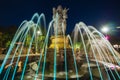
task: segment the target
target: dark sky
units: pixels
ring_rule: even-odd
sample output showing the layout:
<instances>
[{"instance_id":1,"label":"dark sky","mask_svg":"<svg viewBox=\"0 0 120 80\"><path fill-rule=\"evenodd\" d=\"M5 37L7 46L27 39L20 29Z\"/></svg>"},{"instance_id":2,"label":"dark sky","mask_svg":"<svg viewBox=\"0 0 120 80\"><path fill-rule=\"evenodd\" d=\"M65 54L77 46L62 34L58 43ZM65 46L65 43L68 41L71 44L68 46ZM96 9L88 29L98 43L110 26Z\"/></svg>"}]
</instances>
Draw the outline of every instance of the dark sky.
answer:
<instances>
[{"instance_id":1,"label":"dark sky","mask_svg":"<svg viewBox=\"0 0 120 80\"><path fill-rule=\"evenodd\" d=\"M0 0L0 25L4 26L15 25L19 26L22 21L28 19L26 20L30 20L34 13L44 13L46 17L47 23L48 26L48 22L52 19L52 9L53 7L57 7L58 5L62 5L64 7L69 8L67 23L67 28L70 28L67 30L71 32L73 29L75 24L81 21L85 22L88 25L92 25L98 28L105 24L109 24L110 23L113 27L120 26L120 0Z\"/></svg>"}]
</instances>

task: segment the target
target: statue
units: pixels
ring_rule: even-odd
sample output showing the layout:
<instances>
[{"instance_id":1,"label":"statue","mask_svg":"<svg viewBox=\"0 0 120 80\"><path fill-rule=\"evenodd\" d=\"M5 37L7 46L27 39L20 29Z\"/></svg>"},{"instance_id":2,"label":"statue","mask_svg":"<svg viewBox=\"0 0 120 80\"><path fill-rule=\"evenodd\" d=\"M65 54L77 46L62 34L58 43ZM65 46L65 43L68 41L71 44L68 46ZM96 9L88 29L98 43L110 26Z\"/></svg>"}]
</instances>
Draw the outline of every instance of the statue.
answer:
<instances>
[{"instance_id":1,"label":"statue","mask_svg":"<svg viewBox=\"0 0 120 80\"><path fill-rule=\"evenodd\" d=\"M68 9L64 8L66 9L63 9L62 6L58 6L58 8L57 9L53 8L53 13L54 25L53 23L54 30L54 34L57 33L59 35L65 34L66 29L66 25L67 13Z\"/></svg>"},{"instance_id":2,"label":"statue","mask_svg":"<svg viewBox=\"0 0 120 80\"><path fill-rule=\"evenodd\" d=\"M57 8L53 8L53 17L54 23L53 21L54 34L55 35L51 36L51 43L49 47L50 48L54 49L55 47L57 50L57 54L59 51L59 49L63 49L65 44L66 44L66 47L69 48L70 48L69 41L67 37L68 36L65 36L66 29L66 25L67 13L68 9L64 8L63 10L62 6L58 6ZM58 36L55 36L56 35Z\"/></svg>"}]
</instances>

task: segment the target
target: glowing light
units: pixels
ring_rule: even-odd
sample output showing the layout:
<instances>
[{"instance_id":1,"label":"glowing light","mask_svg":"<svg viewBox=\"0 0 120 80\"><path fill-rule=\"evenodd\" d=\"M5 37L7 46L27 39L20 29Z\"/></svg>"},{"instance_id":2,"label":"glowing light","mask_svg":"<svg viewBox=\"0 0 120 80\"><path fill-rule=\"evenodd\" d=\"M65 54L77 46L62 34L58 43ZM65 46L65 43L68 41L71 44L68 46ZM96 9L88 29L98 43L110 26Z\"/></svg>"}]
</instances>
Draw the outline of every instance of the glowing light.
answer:
<instances>
[{"instance_id":1,"label":"glowing light","mask_svg":"<svg viewBox=\"0 0 120 80\"><path fill-rule=\"evenodd\" d=\"M120 26L116 27L116 28L120 29Z\"/></svg>"},{"instance_id":2,"label":"glowing light","mask_svg":"<svg viewBox=\"0 0 120 80\"><path fill-rule=\"evenodd\" d=\"M107 35L105 37L108 41L110 37Z\"/></svg>"},{"instance_id":3,"label":"glowing light","mask_svg":"<svg viewBox=\"0 0 120 80\"><path fill-rule=\"evenodd\" d=\"M105 26L100 30L103 32L107 33L109 30L107 26Z\"/></svg>"},{"instance_id":4,"label":"glowing light","mask_svg":"<svg viewBox=\"0 0 120 80\"><path fill-rule=\"evenodd\" d=\"M41 31L37 31L37 33L38 35L42 35Z\"/></svg>"}]
</instances>

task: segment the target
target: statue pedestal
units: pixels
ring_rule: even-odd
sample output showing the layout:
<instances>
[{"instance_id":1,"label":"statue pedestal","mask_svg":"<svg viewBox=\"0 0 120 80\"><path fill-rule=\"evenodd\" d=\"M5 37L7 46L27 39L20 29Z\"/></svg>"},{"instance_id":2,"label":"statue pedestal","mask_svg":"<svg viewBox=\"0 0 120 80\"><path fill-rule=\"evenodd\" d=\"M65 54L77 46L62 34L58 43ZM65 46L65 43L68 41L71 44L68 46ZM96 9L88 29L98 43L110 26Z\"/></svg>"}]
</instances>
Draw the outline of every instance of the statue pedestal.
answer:
<instances>
[{"instance_id":1,"label":"statue pedestal","mask_svg":"<svg viewBox=\"0 0 120 80\"><path fill-rule=\"evenodd\" d=\"M74 60L72 50L71 48L66 48L66 53L65 52L65 50L63 49L59 49L59 50L58 54L57 52L55 57L54 53L55 55L54 51L55 53L55 49L53 49L49 48L47 51L47 57L46 55L47 60L49 63L49 68L50 72L53 72L54 68L54 61L55 63L54 59L56 56L56 66L57 72L65 71L65 66L67 66L67 71L71 70L74 71L75 71L74 62ZM66 64L68 65L65 65L65 61L66 61ZM66 56L65 58L65 53L66 55ZM67 60L65 60L65 59L66 59Z\"/></svg>"},{"instance_id":2,"label":"statue pedestal","mask_svg":"<svg viewBox=\"0 0 120 80\"><path fill-rule=\"evenodd\" d=\"M65 36L66 37L59 35L57 36L51 36L50 40L51 38L51 43L49 47L50 48L54 48L52 49L56 48L57 50L66 48L70 48L69 41L67 37Z\"/></svg>"}]
</instances>

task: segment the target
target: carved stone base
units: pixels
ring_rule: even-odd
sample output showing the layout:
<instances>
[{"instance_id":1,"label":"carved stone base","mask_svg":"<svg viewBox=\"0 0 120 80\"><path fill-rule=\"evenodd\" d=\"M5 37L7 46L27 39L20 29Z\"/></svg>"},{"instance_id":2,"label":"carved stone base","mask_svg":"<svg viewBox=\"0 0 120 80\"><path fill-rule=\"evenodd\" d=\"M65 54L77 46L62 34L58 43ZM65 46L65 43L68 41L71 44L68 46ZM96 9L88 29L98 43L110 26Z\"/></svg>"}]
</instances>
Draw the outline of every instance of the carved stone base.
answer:
<instances>
[{"instance_id":1,"label":"carved stone base","mask_svg":"<svg viewBox=\"0 0 120 80\"><path fill-rule=\"evenodd\" d=\"M59 49L59 52L58 53L55 53L55 50L51 48L48 49L48 51L47 51L47 57L46 57L47 61L49 63L49 70L52 71L54 70L54 63L56 62L56 68L58 73L59 71L65 71L65 67L67 67L67 71L72 70L72 71L75 71L75 67L74 67L74 58L73 58L72 49L68 48L65 51L64 49ZM56 61L55 61L55 57L56 57ZM65 61L66 61L66 64L65 64ZM65 54L66 54L66 57ZM65 52L66 51L66 53ZM55 56L55 55L57 55ZM67 59L65 60L65 59Z\"/></svg>"},{"instance_id":2,"label":"carved stone base","mask_svg":"<svg viewBox=\"0 0 120 80\"><path fill-rule=\"evenodd\" d=\"M49 48L53 48L54 50L54 48L58 49L62 49L60 48L64 49L64 47L69 48L70 48L69 41L67 37L65 35L65 37L61 35L56 36L58 37L52 36L51 35L51 39L50 37L52 43L51 43Z\"/></svg>"}]
</instances>

